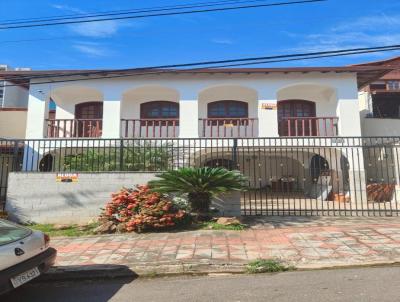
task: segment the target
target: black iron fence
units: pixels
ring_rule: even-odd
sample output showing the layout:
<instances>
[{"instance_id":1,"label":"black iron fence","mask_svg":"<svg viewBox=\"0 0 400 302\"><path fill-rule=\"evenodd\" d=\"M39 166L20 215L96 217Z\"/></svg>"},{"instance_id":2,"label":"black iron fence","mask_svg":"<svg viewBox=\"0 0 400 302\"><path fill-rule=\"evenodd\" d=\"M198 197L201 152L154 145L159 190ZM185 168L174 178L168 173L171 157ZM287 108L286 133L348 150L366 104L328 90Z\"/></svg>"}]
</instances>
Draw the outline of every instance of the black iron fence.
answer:
<instances>
[{"instance_id":1,"label":"black iron fence","mask_svg":"<svg viewBox=\"0 0 400 302\"><path fill-rule=\"evenodd\" d=\"M400 179L399 168L400 138L396 137L321 137L281 138L248 138L154 139L53 139L31 140L0 140L0 199L5 201L9 172L15 171L31 173L60 172L94 173L103 172L146 172L163 171L183 167L220 166L241 171L248 179L248 190L241 195L242 213L248 215L375 215L387 216L399 215L400 205Z\"/></svg>"}]
</instances>

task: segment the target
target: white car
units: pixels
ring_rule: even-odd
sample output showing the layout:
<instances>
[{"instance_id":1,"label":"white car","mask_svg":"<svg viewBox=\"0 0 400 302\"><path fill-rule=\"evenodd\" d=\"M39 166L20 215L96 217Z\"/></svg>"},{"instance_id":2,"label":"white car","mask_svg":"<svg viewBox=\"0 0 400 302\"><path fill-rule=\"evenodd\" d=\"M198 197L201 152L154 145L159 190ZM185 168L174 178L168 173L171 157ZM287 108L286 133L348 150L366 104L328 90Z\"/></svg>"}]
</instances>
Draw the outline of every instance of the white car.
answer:
<instances>
[{"instance_id":1,"label":"white car","mask_svg":"<svg viewBox=\"0 0 400 302\"><path fill-rule=\"evenodd\" d=\"M39 231L34 231L24 227L5 220L0 219L0 294L4 293L20 286L37 277L46 271L55 263L57 253L55 249L49 247L49 236Z\"/></svg>"}]
</instances>

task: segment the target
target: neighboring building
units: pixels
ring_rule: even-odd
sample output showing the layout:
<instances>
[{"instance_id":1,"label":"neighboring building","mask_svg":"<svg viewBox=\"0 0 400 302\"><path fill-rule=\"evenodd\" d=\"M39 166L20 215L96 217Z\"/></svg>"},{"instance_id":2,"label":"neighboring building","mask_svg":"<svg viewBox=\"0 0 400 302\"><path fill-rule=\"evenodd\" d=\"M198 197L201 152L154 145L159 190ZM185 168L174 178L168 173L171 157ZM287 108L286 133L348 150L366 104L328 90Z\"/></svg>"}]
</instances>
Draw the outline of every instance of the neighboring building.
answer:
<instances>
[{"instance_id":1,"label":"neighboring building","mask_svg":"<svg viewBox=\"0 0 400 302\"><path fill-rule=\"evenodd\" d=\"M367 66L384 67L393 69L391 72L383 74L380 78L364 87L360 90L360 106L362 125L362 132L363 136L400 136L400 57L382 61L367 63L357 66Z\"/></svg>"},{"instance_id":2,"label":"neighboring building","mask_svg":"<svg viewBox=\"0 0 400 302\"><path fill-rule=\"evenodd\" d=\"M6 78L0 76L0 138L24 138L25 136L29 89L29 82L24 83L19 80L14 80ZM14 71L21 72L30 71L30 68L14 68L14 69L7 65L0 65L0 72Z\"/></svg>"}]
</instances>

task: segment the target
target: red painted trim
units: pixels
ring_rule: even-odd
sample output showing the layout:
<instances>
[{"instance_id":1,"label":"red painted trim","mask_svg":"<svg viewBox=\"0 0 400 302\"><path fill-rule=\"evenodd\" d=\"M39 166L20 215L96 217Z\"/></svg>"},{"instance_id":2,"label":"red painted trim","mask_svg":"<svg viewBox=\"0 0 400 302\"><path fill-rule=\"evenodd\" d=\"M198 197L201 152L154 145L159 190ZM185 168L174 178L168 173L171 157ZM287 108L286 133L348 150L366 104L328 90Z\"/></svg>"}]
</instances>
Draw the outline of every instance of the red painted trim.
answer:
<instances>
[{"instance_id":1,"label":"red painted trim","mask_svg":"<svg viewBox=\"0 0 400 302\"><path fill-rule=\"evenodd\" d=\"M17 108L9 107L7 108L0 108L0 111L28 111L28 109L26 108Z\"/></svg>"}]
</instances>

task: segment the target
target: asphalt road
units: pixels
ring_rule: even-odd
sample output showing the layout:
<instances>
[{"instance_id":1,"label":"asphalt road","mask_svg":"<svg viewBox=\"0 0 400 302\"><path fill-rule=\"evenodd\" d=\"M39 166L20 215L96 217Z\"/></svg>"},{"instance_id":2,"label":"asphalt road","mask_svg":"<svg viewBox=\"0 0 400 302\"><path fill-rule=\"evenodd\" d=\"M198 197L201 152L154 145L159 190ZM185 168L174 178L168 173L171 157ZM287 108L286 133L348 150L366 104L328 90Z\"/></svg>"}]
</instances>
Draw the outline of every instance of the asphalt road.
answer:
<instances>
[{"instance_id":1,"label":"asphalt road","mask_svg":"<svg viewBox=\"0 0 400 302\"><path fill-rule=\"evenodd\" d=\"M343 302L400 301L400 267L387 267L383 268L346 269L336 270L293 272L268 275L246 275L168 278L126 280L43 283L29 284L5 296L0 297L0 302L33 301L48 302L67 301L91 301L95 302L116 301L136 301L140 302L155 301L246 301L260 301L321 302L338 301Z\"/></svg>"}]
</instances>

